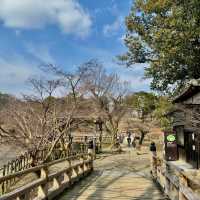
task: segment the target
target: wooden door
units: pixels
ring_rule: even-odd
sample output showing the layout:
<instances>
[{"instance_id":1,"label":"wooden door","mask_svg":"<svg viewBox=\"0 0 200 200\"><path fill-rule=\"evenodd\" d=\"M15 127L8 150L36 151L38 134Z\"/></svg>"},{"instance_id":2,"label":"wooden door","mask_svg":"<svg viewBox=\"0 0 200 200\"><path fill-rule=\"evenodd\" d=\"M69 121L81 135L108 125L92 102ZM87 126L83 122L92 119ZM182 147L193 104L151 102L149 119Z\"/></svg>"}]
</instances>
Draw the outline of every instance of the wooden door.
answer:
<instances>
[{"instance_id":1,"label":"wooden door","mask_svg":"<svg viewBox=\"0 0 200 200\"><path fill-rule=\"evenodd\" d=\"M185 135L185 139L186 145L185 143L186 153L186 158L187 162L191 164L194 168L198 168L198 151L196 143L197 141L197 135L193 132L186 132Z\"/></svg>"}]
</instances>

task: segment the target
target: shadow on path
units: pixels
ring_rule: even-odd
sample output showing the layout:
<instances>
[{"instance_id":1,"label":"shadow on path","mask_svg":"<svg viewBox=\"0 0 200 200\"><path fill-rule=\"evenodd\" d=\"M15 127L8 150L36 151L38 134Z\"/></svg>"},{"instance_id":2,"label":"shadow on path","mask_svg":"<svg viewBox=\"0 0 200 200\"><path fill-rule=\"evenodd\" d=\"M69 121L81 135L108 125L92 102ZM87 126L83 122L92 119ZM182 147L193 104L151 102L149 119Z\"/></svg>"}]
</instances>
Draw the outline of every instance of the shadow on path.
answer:
<instances>
[{"instance_id":1,"label":"shadow on path","mask_svg":"<svg viewBox=\"0 0 200 200\"><path fill-rule=\"evenodd\" d=\"M71 200L75 200L81 196L94 182L96 182L97 179L102 175L103 171L98 170L98 171L96 170L91 173L93 174L90 174L87 178L83 179L77 184L77 183L68 189L66 190L61 194L57 197L57 199L62 200L66 200L66 197L70 198Z\"/></svg>"},{"instance_id":2,"label":"shadow on path","mask_svg":"<svg viewBox=\"0 0 200 200\"><path fill-rule=\"evenodd\" d=\"M108 200L112 199L119 200L163 200L167 199L161 192L155 182L151 178L150 174L148 172L149 168L148 161L148 157L143 158L136 156L134 157L129 154L124 155L110 156L109 158L105 158L105 160L97 161L98 165L96 166L96 170L90 176L76 184L71 188L65 191L61 196L55 199L64 200L68 199L73 200Z\"/></svg>"}]
</instances>

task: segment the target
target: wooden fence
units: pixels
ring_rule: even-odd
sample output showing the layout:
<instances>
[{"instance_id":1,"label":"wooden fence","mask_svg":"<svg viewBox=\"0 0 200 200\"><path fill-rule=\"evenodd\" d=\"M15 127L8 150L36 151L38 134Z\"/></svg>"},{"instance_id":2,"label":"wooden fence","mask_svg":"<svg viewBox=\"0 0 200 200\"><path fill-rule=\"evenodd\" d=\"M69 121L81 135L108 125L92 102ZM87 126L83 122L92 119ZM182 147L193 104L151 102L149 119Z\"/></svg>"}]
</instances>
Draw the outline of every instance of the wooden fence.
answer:
<instances>
[{"instance_id":1,"label":"wooden fence","mask_svg":"<svg viewBox=\"0 0 200 200\"><path fill-rule=\"evenodd\" d=\"M9 199L17 200L48 199L52 199L59 194L64 190L69 187L81 178L85 176L93 170L93 160L92 155L88 154L78 154L78 155L53 161L49 163L44 164L28 169L8 175L4 176L5 177L0 177L0 182L1 190L4 191L4 194L0 196L0 200L11 200ZM14 190L11 190L11 185L12 187L13 180L20 180L25 176L32 173L37 174L38 178L25 185L22 186ZM59 170L53 173L49 173L50 167L57 164L66 162L66 160L68 164L63 168L59 168Z\"/></svg>"},{"instance_id":2,"label":"wooden fence","mask_svg":"<svg viewBox=\"0 0 200 200\"><path fill-rule=\"evenodd\" d=\"M154 161L152 166L152 170L156 171L156 172L153 178L158 182L167 196L172 200L200 200L200 180L199 173L198 171L193 169L189 169L185 171L177 166L172 163L174 162L167 162L162 159L154 157Z\"/></svg>"},{"instance_id":3,"label":"wooden fence","mask_svg":"<svg viewBox=\"0 0 200 200\"><path fill-rule=\"evenodd\" d=\"M38 152L34 152L34 150L26 152L15 159L10 161L6 164L1 167L0 170L0 177L12 174L16 172L22 171L31 167L34 165L41 163L42 163L46 156L48 152L48 149L41 149L39 150L36 151ZM53 161L58 159L65 158L70 156L75 155L78 153L87 153L87 144L81 143L80 142L78 150L77 148L71 151L67 151L59 149L54 149L50 157L49 161ZM35 163L32 162L34 161Z\"/></svg>"}]
</instances>

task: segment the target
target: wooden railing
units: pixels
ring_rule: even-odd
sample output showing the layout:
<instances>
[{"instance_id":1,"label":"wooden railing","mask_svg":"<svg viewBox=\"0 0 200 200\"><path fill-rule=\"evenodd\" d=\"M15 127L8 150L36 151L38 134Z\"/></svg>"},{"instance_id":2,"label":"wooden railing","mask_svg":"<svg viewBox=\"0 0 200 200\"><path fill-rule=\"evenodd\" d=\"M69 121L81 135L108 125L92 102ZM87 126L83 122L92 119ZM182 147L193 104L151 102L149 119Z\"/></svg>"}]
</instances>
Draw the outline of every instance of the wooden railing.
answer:
<instances>
[{"instance_id":1,"label":"wooden railing","mask_svg":"<svg viewBox=\"0 0 200 200\"><path fill-rule=\"evenodd\" d=\"M15 159L12 160L7 163L0 168L0 177L12 174L17 172L22 171L31 167L33 167L33 165L36 165L43 162L48 152L48 149L39 149L41 150L37 150L37 152L33 152L35 151L33 150L26 152ZM80 144L80 148L79 150L71 151L67 151L59 149L54 149L49 159L49 161L53 161L59 159L64 158L75 155L78 153L87 153L87 145L83 143ZM33 159L34 161L36 163L33 163Z\"/></svg>"},{"instance_id":2,"label":"wooden railing","mask_svg":"<svg viewBox=\"0 0 200 200\"><path fill-rule=\"evenodd\" d=\"M200 200L200 178L196 175L193 174L198 174L198 171L193 169L188 169L187 172L175 166L170 162L167 162L162 159L156 157L157 161L155 162L156 166L153 166L154 170L156 169L156 174L154 178L160 185L167 196L172 200Z\"/></svg>"},{"instance_id":3,"label":"wooden railing","mask_svg":"<svg viewBox=\"0 0 200 200\"><path fill-rule=\"evenodd\" d=\"M5 191L1 197L0 195L0 200L11 200L9 199L17 200L48 199L52 199L59 194L65 189L69 187L81 178L85 176L90 173L93 169L93 160L92 155L88 154L78 154L78 155L53 161L49 163L41 165L28 169L8 175L0 178L0 182L1 190ZM38 175L36 179L16 189L12 190L12 185L14 179L16 185L16 180L20 180L29 174L33 174ZM55 172L50 172L50 168L55 165L63 163L64 167L60 168Z\"/></svg>"}]
</instances>

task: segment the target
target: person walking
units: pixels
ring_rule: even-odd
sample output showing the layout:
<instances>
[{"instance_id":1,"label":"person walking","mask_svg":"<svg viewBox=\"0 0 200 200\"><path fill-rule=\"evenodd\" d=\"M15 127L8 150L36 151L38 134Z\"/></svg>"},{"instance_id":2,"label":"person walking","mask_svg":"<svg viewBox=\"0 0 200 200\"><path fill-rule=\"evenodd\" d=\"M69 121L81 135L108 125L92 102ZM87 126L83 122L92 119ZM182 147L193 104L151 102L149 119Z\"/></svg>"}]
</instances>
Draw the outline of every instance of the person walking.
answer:
<instances>
[{"instance_id":1,"label":"person walking","mask_svg":"<svg viewBox=\"0 0 200 200\"><path fill-rule=\"evenodd\" d=\"M89 140L88 145L88 154L92 154L93 156L94 145L93 144L93 140Z\"/></svg>"},{"instance_id":2,"label":"person walking","mask_svg":"<svg viewBox=\"0 0 200 200\"><path fill-rule=\"evenodd\" d=\"M127 138L128 147L132 146L131 145L131 137L129 135Z\"/></svg>"},{"instance_id":3,"label":"person walking","mask_svg":"<svg viewBox=\"0 0 200 200\"><path fill-rule=\"evenodd\" d=\"M135 138L133 138L132 142L132 146L135 150L136 146L136 143Z\"/></svg>"},{"instance_id":4,"label":"person walking","mask_svg":"<svg viewBox=\"0 0 200 200\"><path fill-rule=\"evenodd\" d=\"M132 136L132 143L131 143L133 148L136 148L136 142L135 138L136 140L135 133L133 133Z\"/></svg>"},{"instance_id":5,"label":"person walking","mask_svg":"<svg viewBox=\"0 0 200 200\"><path fill-rule=\"evenodd\" d=\"M123 142L123 137L121 133L119 136L119 143L122 144Z\"/></svg>"}]
</instances>

